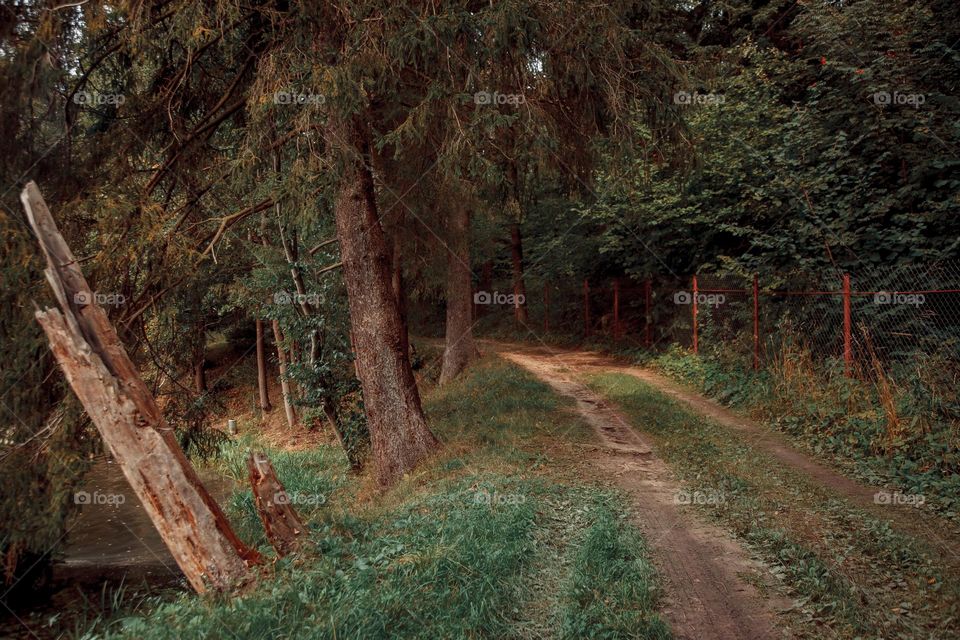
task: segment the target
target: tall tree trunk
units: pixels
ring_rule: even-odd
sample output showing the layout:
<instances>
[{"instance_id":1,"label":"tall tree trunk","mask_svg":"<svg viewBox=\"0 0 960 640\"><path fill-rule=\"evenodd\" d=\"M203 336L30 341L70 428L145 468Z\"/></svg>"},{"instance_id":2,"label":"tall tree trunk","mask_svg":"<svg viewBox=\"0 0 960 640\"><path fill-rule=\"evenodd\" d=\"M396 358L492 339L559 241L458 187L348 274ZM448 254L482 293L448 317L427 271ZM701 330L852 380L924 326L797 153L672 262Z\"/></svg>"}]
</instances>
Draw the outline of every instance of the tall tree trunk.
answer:
<instances>
[{"instance_id":1,"label":"tall tree trunk","mask_svg":"<svg viewBox=\"0 0 960 640\"><path fill-rule=\"evenodd\" d=\"M392 269L391 285L396 301L401 324L401 348L404 352L409 354L409 331L407 319L407 299L403 273L402 227L404 223L405 217L403 210L399 210L393 232Z\"/></svg>"},{"instance_id":2,"label":"tall tree trunk","mask_svg":"<svg viewBox=\"0 0 960 640\"><path fill-rule=\"evenodd\" d=\"M373 151L371 159L376 173L380 176L384 187L381 191L381 218L389 221L385 231L390 252L392 275L391 282L402 325L402 347L406 353L410 353L407 316L407 299L403 274L403 231L406 218L407 205L402 201L402 196L410 192L417 184L408 184L402 180L397 161L392 153L379 152Z\"/></svg>"},{"instance_id":3,"label":"tall tree trunk","mask_svg":"<svg viewBox=\"0 0 960 640\"><path fill-rule=\"evenodd\" d=\"M192 364L194 389L198 395L208 391L207 383L204 366L205 364L205 351L206 333L203 324L199 323L196 328L196 332L192 358Z\"/></svg>"},{"instance_id":4,"label":"tall tree trunk","mask_svg":"<svg viewBox=\"0 0 960 640\"><path fill-rule=\"evenodd\" d=\"M193 364L193 378L195 391L199 394L207 392L208 388L205 374L204 363L204 357L200 356Z\"/></svg>"},{"instance_id":5,"label":"tall tree trunk","mask_svg":"<svg viewBox=\"0 0 960 640\"><path fill-rule=\"evenodd\" d=\"M270 401L267 379L267 370L265 352L265 346L263 321L259 318L256 319L256 350L258 381L258 400L259 408L266 413L272 410L272 405Z\"/></svg>"},{"instance_id":6,"label":"tall tree trunk","mask_svg":"<svg viewBox=\"0 0 960 640\"><path fill-rule=\"evenodd\" d=\"M526 324L528 319L526 304L526 292L524 280L522 245L522 240L519 223L511 223L511 254L513 277L514 309L515 319L522 324Z\"/></svg>"},{"instance_id":7,"label":"tall tree trunk","mask_svg":"<svg viewBox=\"0 0 960 640\"><path fill-rule=\"evenodd\" d=\"M448 228L446 310L445 347L439 384L445 384L458 375L478 354L472 331L472 309L473 305L469 242L470 224L468 208L461 203L455 202L449 213Z\"/></svg>"},{"instance_id":8,"label":"tall tree trunk","mask_svg":"<svg viewBox=\"0 0 960 640\"><path fill-rule=\"evenodd\" d=\"M288 241L282 222L282 212L280 200L275 203L275 210L279 234L285 258L289 266L293 283L298 295L298 303L302 313L307 317L314 315L315 311L313 306L308 300L305 284L300 270L296 263L298 259L297 236L295 230ZM310 341L309 362L311 366L315 364L319 351L319 337L316 330L311 330L310 335ZM281 171L281 154L278 148L273 155L273 167L278 179Z\"/></svg>"},{"instance_id":9,"label":"tall tree trunk","mask_svg":"<svg viewBox=\"0 0 960 640\"><path fill-rule=\"evenodd\" d=\"M125 350L102 308L97 304L73 254L61 236L34 182L29 182L20 197L47 261L46 275L61 308L36 312L37 318L50 340L52 351L71 385L155 527L193 588L200 593L209 590L228 591L251 579L249 565L263 561L259 553L247 547L236 535L216 502L212 499L178 445L173 432Z\"/></svg>"},{"instance_id":10,"label":"tall tree trunk","mask_svg":"<svg viewBox=\"0 0 960 640\"><path fill-rule=\"evenodd\" d=\"M277 320L272 320L272 328L278 356L279 375L281 384L281 391L285 413L288 424L291 428L297 427L299 423L294 401L292 390L289 380L287 366L288 362L287 353L283 346L283 335Z\"/></svg>"},{"instance_id":11,"label":"tall tree trunk","mask_svg":"<svg viewBox=\"0 0 960 640\"><path fill-rule=\"evenodd\" d=\"M493 289L493 270L494 264L492 260L485 260L481 267L480 279L478 291L483 292L492 293ZM474 313L475 317L479 317L485 315L487 311L487 305L474 305Z\"/></svg>"},{"instance_id":12,"label":"tall tree trunk","mask_svg":"<svg viewBox=\"0 0 960 640\"><path fill-rule=\"evenodd\" d=\"M427 425L407 352L403 348L403 327L392 285L389 252L378 216L372 175L369 168L369 147L365 133L358 121L346 121L331 115L328 132L330 147L340 152L341 178L335 204L335 218L341 253L355 347L357 373L361 383L377 478L382 485L391 484L422 461L438 444Z\"/></svg>"},{"instance_id":13,"label":"tall tree trunk","mask_svg":"<svg viewBox=\"0 0 960 640\"><path fill-rule=\"evenodd\" d=\"M289 427L294 428L298 426L299 422L296 410L291 386L289 381L287 365L288 361L288 355L283 345L283 335L277 320L272 320L271 323L278 360L279 375L281 386L281 393L286 417ZM262 246L269 247L270 243L267 233L266 215L261 218L260 229L260 238Z\"/></svg>"}]
</instances>

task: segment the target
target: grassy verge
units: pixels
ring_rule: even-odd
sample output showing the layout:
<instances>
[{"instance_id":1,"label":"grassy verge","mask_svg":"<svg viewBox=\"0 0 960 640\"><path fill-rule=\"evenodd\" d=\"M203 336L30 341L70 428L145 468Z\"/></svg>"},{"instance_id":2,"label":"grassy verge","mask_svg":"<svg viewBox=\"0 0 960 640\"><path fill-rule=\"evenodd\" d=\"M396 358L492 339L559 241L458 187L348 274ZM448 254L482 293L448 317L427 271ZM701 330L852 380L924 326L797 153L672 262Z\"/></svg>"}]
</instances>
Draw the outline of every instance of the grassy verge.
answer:
<instances>
[{"instance_id":1,"label":"grassy verge","mask_svg":"<svg viewBox=\"0 0 960 640\"><path fill-rule=\"evenodd\" d=\"M845 377L842 364L815 366L804 351L785 351L769 370L756 373L676 348L644 361L675 379L690 385L725 404L737 408L787 434L800 447L841 467L845 472L873 485L892 485L904 493L923 497L926 506L953 520L960 520L960 450L957 445L960 411L950 367L930 362L892 372L877 368L852 379Z\"/></svg>"},{"instance_id":2,"label":"grassy verge","mask_svg":"<svg viewBox=\"0 0 960 640\"><path fill-rule=\"evenodd\" d=\"M737 434L712 423L629 375L606 374L589 377L591 387L622 407L636 426L654 438L659 455L671 464L691 497L690 502L754 547L777 572L799 603L799 613L811 624L803 626L813 637L951 637L960 611L960 579L953 563L949 566L918 541L894 533L886 523L838 499L828 491L743 443Z\"/></svg>"},{"instance_id":3,"label":"grassy verge","mask_svg":"<svg viewBox=\"0 0 960 640\"><path fill-rule=\"evenodd\" d=\"M349 476L343 456L331 446L296 452L271 451L278 474L309 523L315 549L275 563L250 592L230 598L201 598L185 593L174 599L148 601L138 610L102 623L87 636L127 638L547 638L668 638L669 632L656 613L658 588L641 537L627 522L625 510L615 494L576 479L576 441L590 438L590 431L551 390L514 366L489 357L454 384L427 392L425 405L433 428L446 445L441 453L385 495L374 492L370 478ZM235 495L228 511L240 534L264 548L248 490ZM249 441L233 441L217 463L233 475L243 476L242 459Z\"/></svg>"}]
</instances>

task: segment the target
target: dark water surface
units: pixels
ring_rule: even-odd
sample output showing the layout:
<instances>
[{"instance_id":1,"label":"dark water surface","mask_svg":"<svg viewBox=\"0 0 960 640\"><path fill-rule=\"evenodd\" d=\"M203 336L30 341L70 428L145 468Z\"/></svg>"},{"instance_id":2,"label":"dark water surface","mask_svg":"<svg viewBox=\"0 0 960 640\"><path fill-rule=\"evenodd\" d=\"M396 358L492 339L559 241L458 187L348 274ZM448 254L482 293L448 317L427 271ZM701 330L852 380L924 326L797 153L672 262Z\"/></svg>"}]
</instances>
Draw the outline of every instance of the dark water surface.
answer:
<instances>
[{"instance_id":1,"label":"dark water surface","mask_svg":"<svg viewBox=\"0 0 960 640\"><path fill-rule=\"evenodd\" d=\"M127 602L142 596L189 589L183 576L117 464L105 457L94 462L75 497L82 505L79 514L68 523L67 542L62 557L53 566L53 588L50 593L37 596L36 600L16 603L11 610L0 607L0 638L53 638L70 637L68 632L85 628L86 622L108 608L118 590L122 589ZM208 469L198 471L201 479L216 501L223 506L235 487L234 481Z\"/></svg>"}]
</instances>

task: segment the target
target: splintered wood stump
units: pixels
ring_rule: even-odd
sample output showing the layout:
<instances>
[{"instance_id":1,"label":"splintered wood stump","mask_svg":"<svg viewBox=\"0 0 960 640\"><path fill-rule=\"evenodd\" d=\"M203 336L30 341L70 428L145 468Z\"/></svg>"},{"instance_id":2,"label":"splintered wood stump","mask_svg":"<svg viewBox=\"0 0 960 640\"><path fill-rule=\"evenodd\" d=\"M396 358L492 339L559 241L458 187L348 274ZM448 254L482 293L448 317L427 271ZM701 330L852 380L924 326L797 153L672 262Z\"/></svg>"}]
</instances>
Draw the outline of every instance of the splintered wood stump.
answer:
<instances>
[{"instance_id":1,"label":"splintered wood stump","mask_svg":"<svg viewBox=\"0 0 960 640\"><path fill-rule=\"evenodd\" d=\"M306 532L306 528L290 502L290 498L278 478L271 463L263 452L250 452L247 462L250 483L257 511L262 522L268 539L280 557L299 549L302 537Z\"/></svg>"},{"instance_id":2,"label":"splintered wood stump","mask_svg":"<svg viewBox=\"0 0 960 640\"><path fill-rule=\"evenodd\" d=\"M224 514L203 486L197 474L184 455L158 407L81 272L75 258L62 237L36 185L31 181L21 194L21 200L47 261L46 277L55 294L61 310L50 308L35 314L46 333L54 355L69 382L186 578L197 592L230 590L250 580L250 565L263 562L259 552L249 548L236 536Z\"/></svg>"}]
</instances>

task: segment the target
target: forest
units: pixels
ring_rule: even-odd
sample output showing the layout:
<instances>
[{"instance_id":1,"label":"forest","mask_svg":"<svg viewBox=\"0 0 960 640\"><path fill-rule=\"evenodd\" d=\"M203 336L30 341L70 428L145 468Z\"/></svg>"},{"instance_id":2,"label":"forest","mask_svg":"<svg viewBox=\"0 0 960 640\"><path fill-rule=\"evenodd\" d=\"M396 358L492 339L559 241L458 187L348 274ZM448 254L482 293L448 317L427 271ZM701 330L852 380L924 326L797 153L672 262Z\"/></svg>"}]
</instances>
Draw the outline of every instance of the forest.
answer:
<instances>
[{"instance_id":1,"label":"forest","mask_svg":"<svg viewBox=\"0 0 960 640\"><path fill-rule=\"evenodd\" d=\"M804 639L960 639L960 3L944 0L1 0L0 22L0 638L75 639L481 638Z\"/></svg>"}]
</instances>

